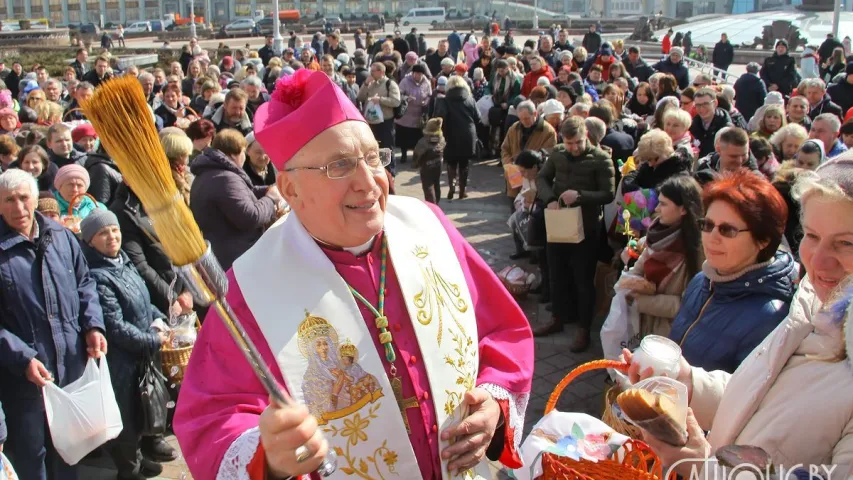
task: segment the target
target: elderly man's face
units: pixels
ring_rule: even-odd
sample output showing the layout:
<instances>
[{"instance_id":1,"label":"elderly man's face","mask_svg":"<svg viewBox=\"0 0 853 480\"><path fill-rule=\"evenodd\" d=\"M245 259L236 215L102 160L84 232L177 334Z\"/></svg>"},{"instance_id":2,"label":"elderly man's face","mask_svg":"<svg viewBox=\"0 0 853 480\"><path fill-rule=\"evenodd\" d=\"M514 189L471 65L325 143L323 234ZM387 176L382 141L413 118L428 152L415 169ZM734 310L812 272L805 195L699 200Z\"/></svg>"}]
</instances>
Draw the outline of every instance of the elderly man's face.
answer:
<instances>
[{"instance_id":1,"label":"elderly man's face","mask_svg":"<svg viewBox=\"0 0 853 480\"><path fill-rule=\"evenodd\" d=\"M153 77L149 77L151 78L145 78L140 80L141 85L144 93L146 96L150 95L153 90L154 86L154 81Z\"/></svg>"},{"instance_id":2,"label":"elderly man's face","mask_svg":"<svg viewBox=\"0 0 853 480\"><path fill-rule=\"evenodd\" d=\"M259 88L253 85L246 84L242 87L247 94L250 100L255 100L259 98L261 92Z\"/></svg>"},{"instance_id":3,"label":"elderly man's face","mask_svg":"<svg viewBox=\"0 0 853 480\"><path fill-rule=\"evenodd\" d=\"M546 36L547 37L542 37L541 46L541 50L546 52L550 51L552 46L552 42L550 37Z\"/></svg>"},{"instance_id":4,"label":"elderly man's face","mask_svg":"<svg viewBox=\"0 0 853 480\"><path fill-rule=\"evenodd\" d=\"M378 150L378 145L367 125L362 122L347 121L325 131L310 142L285 166L285 170L278 178L279 189L299 219L311 235L323 242L337 247L353 247L363 245L380 233L384 225L384 217L389 189L389 182L384 168L372 169L363 160L359 161L354 173L346 178L330 179L323 171L311 170L286 171L290 167L321 167L342 158L364 157Z\"/></svg>"},{"instance_id":5,"label":"elderly man's face","mask_svg":"<svg viewBox=\"0 0 853 480\"><path fill-rule=\"evenodd\" d=\"M816 106L823 99L825 92L823 89L815 86L811 86L806 89L806 96L811 106Z\"/></svg>"},{"instance_id":6,"label":"elderly man's face","mask_svg":"<svg viewBox=\"0 0 853 480\"><path fill-rule=\"evenodd\" d=\"M37 203L37 196L34 195L29 185L24 184L15 188L7 190L0 190L0 213L5 221L11 228L20 233L27 236L31 233L34 219L34 214Z\"/></svg>"},{"instance_id":7,"label":"elderly man's face","mask_svg":"<svg viewBox=\"0 0 853 480\"><path fill-rule=\"evenodd\" d=\"M80 104L81 103L90 99L93 95L93 90L88 88L77 88L77 94L76 98Z\"/></svg>"},{"instance_id":8,"label":"elderly man's face","mask_svg":"<svg viewBox=\"0 0 853 480\"><path fill-rule=\"evenodd\" d=\"M837 139L838 131L833 129L829 122L822 120L815 120L809 133L809 139L820 139L823 143L827 153L831 150Z\"/></svg>"},{"instance_id":9,"label":"elderly man's face","mask_svg":"<svg viewBox=\"0 0 853 480\"><path fill-rule=\"evenodd\" d=\"M525 128L529 128L533 126L537 118L536 114L531 112L527 109L519 109L517 113L518 113L519 121Z\"/></svg>"},{"instance_id":10,"label":"elderly man's face","mask_svg":"<svg viewBox=\"0 0 853 480\"><path fill-rule=\"evenodd\" d=\"M377 81L381 80L385 75L385 74L381 69L377 68L373 68L372 67L370 73L372 78Z\"/></svg>"},{"instance_id":11,"label":"elderly man's face","mask_svg":"<svg viewBox=\"0 0 853 480\"><path fill-rule=\"evenodd\" d=\"M235 124L241 121L246 109L246 101L234 99L232 99L225 103L225 115L229 123Z\"/></svg>"},{"instance_id":12,"label":"elderly man's face","mask_svg":"<svg viewBox=\"0 0 853 480\"><path fill-rule=\"evenodd\" d=\"M410 66L412 66L416 64L418 60L418 58L407 55L406 58L406 63Z\"/></svg>"},{"instance_id":13,"label":"elderly man's face","mask_svg":"<svg viewBox=\"0 0 853 480\"><path fill-rule=\"evenodd\" d=\"M57 155L61 157L65 157L69 155L73 148L73 144L71 132L69 131L55 133L49 137L47 144L50 149Z\"/></svg>"},{"instance_id":14,"label":"elderly man's face","mask_svg":"<svg viewBox=\"0 0 853 480\"><path fill-rule=\"evenodd\" d=\"M677 53L671 53L670 55L670 59L672 63L677 63L681 62L682 58L682 55L680 55Z\"/></svg>"},{"instance_id":15,"label":"elderly man's face","mask_svg":"<svg viewBox=\"0 0 853 480\"><path fill-rule=\"evenodd\" d=\"M53 82L48 82L45 86L45 92L47 100L51 101L56 102L60 99L61 91L57 83Z\"/></svg>"},{"instance_id":16,"label":"elderly man's face","mask_svg":"<svg viewBox=\"0 0 853 480\"><path fill-rule=\"evenodd\" d=\"M787 113L791 122L798 122L804 118L806 114L808 109L807 105L803 101L799 100L791 100L787 108Z\"/></svg>"},{"instance_id":17,"label":"elderly man's face","mask_svg":"<svg viewBox=\"0 0 853 480\"><path fill-rule=\"evenodd\" d=\"M311 52L307 49L303 49L300 55L300 56L302 63L306 64L311 62L312 56Z\"/></svg>"}]
</instances>

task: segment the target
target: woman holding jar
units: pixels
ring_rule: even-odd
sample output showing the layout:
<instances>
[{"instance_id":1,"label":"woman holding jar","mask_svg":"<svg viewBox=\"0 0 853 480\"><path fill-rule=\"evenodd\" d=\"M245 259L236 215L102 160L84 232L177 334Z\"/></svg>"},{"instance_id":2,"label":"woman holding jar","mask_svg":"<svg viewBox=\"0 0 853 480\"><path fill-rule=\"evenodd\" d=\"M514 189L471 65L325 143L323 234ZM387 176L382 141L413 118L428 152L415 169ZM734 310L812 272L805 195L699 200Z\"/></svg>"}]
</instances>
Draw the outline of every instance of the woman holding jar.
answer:
<instances>
[{"instance_id":1,"label":"woman holding jar","mask_svg":"<svg viewBox=\"0 0 853 480\"><path fill-rule=\"evenodd\" d=\"M700 478L723 479L712 456L722 447L730 445L753 445L768 452L773 465L801 465L826 480L833 478L848 479L853 473L853 386L849 363L853 345L853 325L849 311L850 294L842 292L840 287L853 271L853 195L853 155L845 154L797 180L795 193L800 202L805 236L800 246L800 255L807 274L800 283L788 316L744 361L735 374L693 367L683 357L677 379L687 386L690 410L687 418L688 441L684 447L669 446L649 435L643 437L666 465L677 465L675 471L687 478L697 471ZM625 352L631 380L651 374L632 362L632 354ZM841 302L829 308L823 308L839 297ZM712 432L706 438L703 431Z\"/></svg>"},{"instance_id":2,"label":"woman holding jar","mask_svg":"<svg viewBox=\"0 0 853 480\"><path fill-rule=\"evenodd\" d=\"M742 169L724 176L708 185L702 193L706 216L698 221L702 234L702 244L706 260L700 273L693 278L685 291L681 307L673 322L670 338L681 346L685 358L693 365L712 370L734 371L749 354L788 314L797 276L797 267L790 253L778 249L782 239L787 218L787 205L776 189L759 174Z\"/></svg>"}]
</instances>

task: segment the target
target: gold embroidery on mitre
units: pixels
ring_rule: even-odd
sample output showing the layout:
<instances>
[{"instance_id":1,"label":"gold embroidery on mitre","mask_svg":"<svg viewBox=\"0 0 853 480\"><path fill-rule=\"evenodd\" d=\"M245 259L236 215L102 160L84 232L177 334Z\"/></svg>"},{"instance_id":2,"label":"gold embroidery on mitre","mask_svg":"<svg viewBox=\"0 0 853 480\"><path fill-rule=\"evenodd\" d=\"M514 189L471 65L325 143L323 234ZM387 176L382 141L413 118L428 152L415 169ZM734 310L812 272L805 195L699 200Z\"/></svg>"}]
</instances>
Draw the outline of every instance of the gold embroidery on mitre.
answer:
<instances>
[{"instance_id":1,"label":"gold embroidery on mitre","mask_svg":"<svg viewBox=\"0 0 853 480\"><path fill-rule=\"evenodd\" d=\"M374 403L384 395L375 376L365 371L358 363L358 350L348 339L340 346L338 332L328 321L320 317L313 316L306 310L306 317L300 324L297 331L298 345L302 354L308 361L308 368L303 376L302 389L305 402L311 414L317 418L320 425L326 425L329 421L347 417L357 412L370 403Z\"/></svg>"},{"instance_id":2,"label":"gold embroidery on mitre","mask_svg":"<svg viewBox=\"0 0 853 480\"><path fill-rule=\"evenodd\" d=\"M444 311L446 310L458 328L464 333L464 328L456 317L456 313L465 313L468 309L468 305L462 297L462 293L458 284L449 282L435 269L431 261L428 262L429 252L427 246L416 246L412 253L419 261L419 266L424 282L425 287L413 297L413 303L417 309L416 317L419 323L425 326L430 325L435 315L438 315L438 324L437 343L441 345L443 333L443 325Z\"/></svg>"},{"instance_id":3,"label":"gold embroidery on mitre","mask_svg":"<svg viewBox=\"0 0 853 480\"><path fill-rule=\"evenodd\" d=\"M353 417L344 419L342 429L332 424L322 430L329 435L332 442L339 440L344 442L345 448L335 444L333 448L339 459L339 464L341 460L346 464L339 466L339 471L349 476L356 476L365 480L385 480L387 475L399 476L396 467L398 453L388 448L386 440L368 456L360 457L352 452L352 448L363 442L369 442L370 438L366 431L369 427L371 421L378 418L377 413L382 403L378 403L368 409L367 416L363 417L357 412Z\"/></svg>"}]
</instances>

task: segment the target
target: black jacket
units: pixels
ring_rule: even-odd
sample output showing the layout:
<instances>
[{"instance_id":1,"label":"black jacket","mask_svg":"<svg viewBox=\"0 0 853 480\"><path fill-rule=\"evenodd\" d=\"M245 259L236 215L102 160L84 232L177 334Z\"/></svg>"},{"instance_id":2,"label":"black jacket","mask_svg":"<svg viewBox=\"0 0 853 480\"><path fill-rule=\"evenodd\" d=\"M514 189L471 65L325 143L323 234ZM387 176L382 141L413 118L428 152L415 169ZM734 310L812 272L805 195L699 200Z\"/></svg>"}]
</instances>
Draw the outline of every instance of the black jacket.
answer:
<instances>
[{"instance_id":1,"label":"black jacket","mask_svg":"<svg viewBox=\"0 0 853 480\"><path fill-rule=\"evenodd\" d=\"M96 88L102 83L113 77L109 72L105 73L104 77L102 78L98 76L97 71L93 69L91 70L83 76L82 80L90 83Z\"/></svg>"},{"instance_id":2,"label":"black jacket","mask_svg":"<svg viewBox=\"0 0 853 480\"><path fill-rule=\"evenodd\" d=\"M405 39L408 45L409 51L413 51L417 53L419 51L418 38L416 34L410 33L405 36Z\"/></svg>"},{"instance_id":3,"label":"black jacket","mask_svg":"<svg viewBox=\"0 0 853 480\"><path fill-rule=\"evenodd\" d=\"M761 78L768 88L773 84L777 85L779 92L784 96L789 96L798 82L799 75L796 69L796 60L787 53L780 55L774 52L773 55L765 59L764 63L759 73Z\"/></svg>"},{"instance_id":4,"label":"black jacket","mask_svg":"<svg viewBox=\"0 0 853 480\"><path fill-rule=\"evenodd\" d=\"M88 65L82 63L78 61L80 60L76 59L69 65L75 70L76 79L81 80L89 69ZM18 88L17 83L15 87L16 91ZM17 97L17 95L14 96Z\"/></svg>"},{"instance_id":5,"label":"black jacket","mask_svg":"<svg viewBox=\"0 0 853 480\"><path fill-rule=\"evenodd\" d=\"M341 53L348 53L348 49L346 45L343 41L340 41L337 46L338 47L333 47L329 46L328 50L328 54L333 56L336 60Z\"/></svg>"},{"instance_id":6,"label":"black jacket","mask_svg":"<svg viewBox=\"0 0 853 480\"><path fill-rule=\"evenodd\" d=\"M626 72L631 78L635 77L640 82L648 82L649 78L654 72L651 66L640 56L636 65L632 64L629 59L623 62Z\"/></svg>"},{"instance_id":7,"label":"black jacket","mask_svg":"<svg viewBox=\"0 0 853 480\"><path fill-rule=\"evenodd\" d=\"M254 118L255 113L259 107L270 100L270 94L264 92L260 92L259 97L257 101L248 101L247 104L246 109L250 117L250 118Z\"/></svg>"},{"instance_id":8,"label":"black jacket","mask_svg":"<svg viewBox=\"0 0 853 480\"><path fill-rule=\"evenodd\" d=\"M693 137L700 142L698 157L703 157L715 151L714 144L716 133L724 127L733 125L729 114L721 108L717 108L713 118L708 129L705 129L702 119L697 115L694 117L689 130Z\"/></svg>"},{"instance_id":9,"label":"black jacket","mask_svg":"<svg viewBox=\"0 0 853 480\"><path fill-rule=\"evenodd\" d=\"M52 150L48 149L47 151L50 161L55 164L59 168L69 164L75 163L81 166L85 166L87 158L87 155L73 148L68 158L61 157L53 152Z\"/></svg>"},{"instance_id":10,"label":"black jacket","mask_svg":"<svg viewBox=\"0 0 853 480\"><path fill-rule=\"evenodd\" d=\"M735 100L737 109L748 119L752 117L755 113L764 103L767 92L766 87L762 79L757 75L746 73L738 78L734 85L734 89L736 93Z\"/></svg>"},{"instance_id":11,"label":"black jacket","mask_svg":"<svg viewBox=\"0 0 853 480\"><path fill-rule=\"evenodd\" d=\"M720 174L720 158L718 153L714 152L699 159L697 163L697 168L694 177L699 184L703 186L718 178ZM756 172L758 171L758 163L751 151L747 160L743 167Z\"/></svg>"},{"instance_id":12,"label":"black jacket","mask_svg":"<svg viewBox=\"0 0 853 480\"><path fill-rule=\"evenodd\" d=\"M267 173L263 178L255 172L250 163L248 157L244 164L243 168L254 186L270 186L276 184L277 171L275 167L272 163L269 163L267 167Z\"/></svg>"},{"instance_id":13,"label":"black jacket","mask_svg":"<svg viewBox=\"0 0 853 480\"><path fill-rule=\"evenodd\" d=\"M853 107L853 84L848 83L846 79L836 84L831 86L827 89L827 93L834 103L836 103L841 108L845 115L848 110Z\"/></svg>"},{"instance_id":14,"label":"black jacket","mask_svg":"<svg viewBox=\"0 0 853 480\"><path fill-rule=\"evenodd\" d=\"M90 177L90 186L88 191L97 201L107 205L111 204L116 192L121 184L123 179L118 167L112 159L105 155L93 153L89 154L85 165Z\"/></svg>"},{"instance_id":15,"label":"black jacket","mask_svg":"<svg viewBox=\"0 0 853 480\"><path fill-rule=\"evenodd\" d=\"M190 52L182 51L178 61L181 65L184 75L188 75L188 67L192 60L193 56Z\"/></svg>"},{"instance_id":16,"label":"black jacket","mask_svg":"<svg viewBox=\"0 0 853 480\"><path fill-rule=\"evenodd\" d=\"M122 249L128 256L144 281L151 298L151 303L161 311L168 312L170 307L170 300L186 290L181 279L177 278L169 258L166 254L149 218L137 196L123 182L118 189L112 202L109 207L112 212L116 214L122 234ZM170 284L175 281L174 290L170 290Z\"/></svg>"},{"instance_id":17,"label":"black jacket","mask_svg":"<svg viewBox=\"0 0 853 480\"><path fill-rule=\"evenodd\" d=\"M476 127L480 120L480 115L472 96L466 89L458 87L449 90L444 98L437 101L435 116L443 118L443 124L442 128L447 146L446 152L448 157L466 157L470 158L477 154L477 146L478 140Z\"/></svg>"},{"instance_id":18,"label":"black jacket","mask_svg":"<svg viewBox=\"0 0 853 480\"><path fill-rule=\"evenodd\" d=\"M437 50L432 54L427 56L425 60L433 78L437 78L441 71L441 61L445 58L451 58L449 51L443 56L439 54Z\"/></svg>"},{"instance_id":19,"label":"black jacket","mask_svg":"<svg viewBox=\"0 0 853 480\"><path fill-rule=\"evenodd\" d=\"M631 172L623 178L622 185L622 193L628 193L636 190L645 189L652 189L656 188L666 180L672 177L683 174L690 174L692 167L692 162L687 158L674 154L670 158L652 167L647 163L642 164L639 168Z\"/></svg>"},{"instance_id":20,"label":"black jacket","mask_svg":"<svg viewBox=\"0 0 853 480\"><path fill-rule=\"evenodd\" d=\"M399 52L401 57L405 57L406 53L408 53L409 49L409 45L405 39L401 38L396 38L392 40L393 46L393 50Z\"/></svg>"},{"instance_id":21,"label":"black jacket","mask_svg":"<svg viewBox=\"0 0 853 480\"><path fill-rule=\"evenodd\" d=\"M843 121L844 113L841 107L832 101L829 95L825 94L822 100L817 105L813 106L809 112L808 116L812 121L819 115L825 113L832 113L839 117L839 120Z\"/></svg>"},{"instance_id":22,"label":"black jacket","mask_svg":"<svg viewBox=\"0 0 853 480\"><path fill-rule=\"evenodd\" d=\"M732 44L728 41L719 41L714 47L712 57L712 62L715 67L723 69L727 69L733 62L734 54L734 50Z\"/></svg>"},{"instance_id":23,"label":"black jacket","mask_svg":"<svg viewBox=\"0 0 853 480\"><path fill-rule=\"evenodd\" d=\"M177 120L178 116L163 103L154 110L155 115L157 115L162 121L164 128L174 126Z\"/></svg>"},{"instance_id":24,"label":"black jacket","mask_svg":"<svg viewBox=\"0 0 853 480\"><path fill-rule=\"evenodd\" d=\"M262 62L265 67L268 65L270 59L275 56L275 51L274 53L272 46L265 45L258 50L258 55Z\"/></svg>"},{"instance_id":25,"label":"black jacket","mask_svg":"<svg viewBox=\"0 0 853 480\"><path fill-rule=\"evenodd\" d=\"M633 137L626 133L617 130L613 128L608 127L605 135L600 142L602 145L610 148L612 152L611 158L614 167L616 183L621 179L621 173L618 168L618 161L624 162L632 155L635 148L635 143Z\"/></svg>"},{"instance_id":26,"label":"black jacket","mask_svg":"<svg viewBox=\"0 0 853 480\"><path fill-rule=\"evenodd\" d=\"M428 46L424 35L420 34L418 37L418 52L419 56L424 56L428 50Z\"/></svg>"},{"instance_id":27,"label":"black jacket","mask_svg":"<svg viewBox=\"0 0 853 480\"><path fill-rule=\"evenodd\" d=\"M821 63L823 63L830 59L834 50L837 48L844 48L842 42L835 38L827 38L820 46L817 53L818 53Z\"/></svg>"},{"instance_id":28,"label":"black jacket","mask_svg":"<svg viewBox=\"0 0 853 480\"><path fill-rule=\"evenodd\" d=\"M196 177L192 184L190 206L194 216L206 240L210 241L214 253L225 270L231 267L234 261L252 246L262 235L265 227L275 219L276 205L272 199L265 195L269 187L255 187L243 169L239 167L221 152L212 148L208 148L192 161L191 171Z\"/></svg>"},{"instance_id":29,"label":"black jacket","mask_svg":"<svg viewBox=\"0 0 853 480\"><path fill-rule=\"evenodd\" d=\"M601 35L597 32L587 32L584 36L582 41L582 45L587 51L589 56L590 55L598 54L602 43Z\"/></svg>"},{"instance_id":30,"label":"black jacket","mask_svg":"<svg viewBox=\"0 0 853 480\"><path fill-rule=\"evenodd\" d=\"M652 67L659 72L672 74L676 78L679 89L686 89L689 85L689 71L683 61L674 64L668 56L667 58L658 62Z\"/></svg>"}]
</instances>

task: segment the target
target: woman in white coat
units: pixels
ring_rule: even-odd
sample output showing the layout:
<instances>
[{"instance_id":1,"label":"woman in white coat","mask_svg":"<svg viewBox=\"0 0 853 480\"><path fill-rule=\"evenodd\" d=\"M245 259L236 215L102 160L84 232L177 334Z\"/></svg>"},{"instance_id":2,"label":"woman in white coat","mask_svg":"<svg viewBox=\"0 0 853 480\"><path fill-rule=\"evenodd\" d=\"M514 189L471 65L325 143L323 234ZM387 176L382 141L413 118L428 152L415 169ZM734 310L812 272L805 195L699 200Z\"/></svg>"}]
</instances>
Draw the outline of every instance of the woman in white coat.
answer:
<instances>
[{"instance_id":1,"label":"woman in white coat","mask_svg":"<svg viewBox=\"0 0 853 480\"><path fill-rule=\"evenodd\" d=\"M687 385L690 399L687 426L689 438L686 446L679 448L670 446L646 434L644 438L665 463L687 478L695 472L705 472L697 478L728 479L714 461L696 461L712 458L717 450L728 445L752 445L764 449L776 467L799 465L818 474L824 480L853 478L853 311L850 303L853 291L841 285L853 272L853 156L851 152L823 165L816 172L800 179L795 189L802 206L802 224L805 235L800 246L801 261L807 272L792 303L788 317L747 357L734 374L691 367L683 360L678 380ZM632 364L629 373L633 380L649 376L650 371L641 372L638 364ZM625 351L626 362L631 363L631 354ZM707 438L702 432L711 430Z\"/></svg>"}]
</instances>

